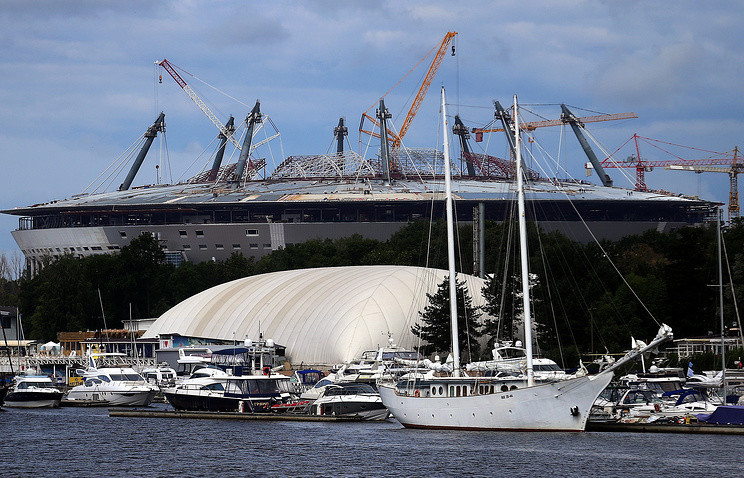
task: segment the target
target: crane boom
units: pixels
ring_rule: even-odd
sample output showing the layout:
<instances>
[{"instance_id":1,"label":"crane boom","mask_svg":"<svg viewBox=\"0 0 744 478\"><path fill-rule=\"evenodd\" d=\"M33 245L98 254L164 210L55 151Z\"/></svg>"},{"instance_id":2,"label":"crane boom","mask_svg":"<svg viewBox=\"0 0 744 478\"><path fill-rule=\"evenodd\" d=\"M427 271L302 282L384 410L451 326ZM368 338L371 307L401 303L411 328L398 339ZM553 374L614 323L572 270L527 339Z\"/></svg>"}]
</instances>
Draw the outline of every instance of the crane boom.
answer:
<instances>
[{"instance_id":1,"label":"crane boom","mask_svg":"<svg viewBox=\"0 0 744 478\"><path fill-rule=\"evenodd\" d=\"M625 113L607 114L590 116L575 118L581 123L589 123L605 121L629 119L638 118L637 114L630 112ZM532 122L527 122L520 124L520 130L527 131L533 131L538 128L545 127L557 126L568 123L565 119L561 118L561 119ZM500 132L505 130L502 128L484 129L480 128L472 128L473 133L481 133Z\"/></svg>"},{"instance_id":2,"label":"crane boom","mask_svg":"<svg viewBox=\"0 0 744 478\"><path fill-rule=\"evenodd\" d=\"M242 147L234 136L234 130L232 131L225 126L221 122L209 108L178 73L173 66L167 59L162 59L164 60L155 63L165 69L178 84L196 104L207 116L213 124L217 127L221 134L225 136L238 150Z\"/></svg>"},{"instance_id":3,"label":"crane boom","mask_svg":"<svg viewBox=\"0 0 744 478\"><path fill-rule=\"evenodd\" d=\"M419 109L438 70L443 60L447 48L450 42L458 33L456 32L447 32L440 45L434 57L427 73L416 95L397 136L393 141L393 147L398 147L410 126Z\"/></svg>"}]
</instances>

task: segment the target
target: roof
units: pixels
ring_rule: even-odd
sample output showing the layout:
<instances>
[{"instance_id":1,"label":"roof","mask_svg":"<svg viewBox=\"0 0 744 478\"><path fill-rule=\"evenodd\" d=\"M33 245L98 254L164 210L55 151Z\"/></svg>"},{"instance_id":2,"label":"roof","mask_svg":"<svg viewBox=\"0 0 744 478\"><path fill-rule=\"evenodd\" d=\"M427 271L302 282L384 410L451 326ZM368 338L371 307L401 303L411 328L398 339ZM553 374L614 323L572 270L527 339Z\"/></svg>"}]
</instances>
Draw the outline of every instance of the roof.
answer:
<instances>
[{"instance_id":1,"label":"roof","mask_svg":"<svg viewBox=\"0 0 744 478\"><path fill-rule=\"evenodd\" d=\"M293 363L330 365L353 359L365 351L376 349L387 344L389 332L398 345L410 348L418 343L410 328L427 302L426 293L434 293L448 273L443 270L403 266L349 266L284 271L243 278L219 285L188 298L163 314L145 333L144 338L178 334L182 336L226 340L240 340L259 337L259 333L286 346L287 355ZM464 280L476 306L483 304L481 289L484 283L482 279L468 275L458 275L458 280Z\"/></svg>"},{"instance_id":2,"label":"roof","mask_svg":"<svg viewBox=\"0 0 744 478\"><path fill-rule=\"evenodd\" d=\"M170 209L275 202L290 203L362 201L369 202L430 201L434 198L443 199L444 189L443 179L397 180L388 186L377 180L319 179L249 181L240 187L223 184L186 184L145 186L122 191L75 195L70 198L1 211L6 214L21 215L41 214L52 211L76 209L104 210L109 209L146 209L159 208ZM615 187L605 187L583 182L537 181L526 185L526 199L531 200L559 201L564 200L580 201L669 202L695 204L708 203L697 198L684 197L664 192L643 192ZM500 179L468 178L454 178L452 182L453 193L456 199L485 201L500 201L514 199L515 185L513 181Z\"/></svg>"}]
</instances>

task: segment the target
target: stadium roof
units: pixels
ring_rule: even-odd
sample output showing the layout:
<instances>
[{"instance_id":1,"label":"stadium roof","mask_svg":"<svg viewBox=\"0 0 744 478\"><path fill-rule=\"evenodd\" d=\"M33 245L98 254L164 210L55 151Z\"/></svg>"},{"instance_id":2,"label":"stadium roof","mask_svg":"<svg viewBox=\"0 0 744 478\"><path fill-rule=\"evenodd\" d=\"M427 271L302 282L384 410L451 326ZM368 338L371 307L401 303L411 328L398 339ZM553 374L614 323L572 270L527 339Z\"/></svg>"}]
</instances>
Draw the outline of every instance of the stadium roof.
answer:
<instances>
[{"instance_id":1,"label":"stadium roof","mask_svg":"<svg viewBox=\"0 0 744 478\"><path fill-rule=\"evenodd\" d=\"M145 333L144 338L153 338L159 335L172 335L227 340L257 339L260 333L287 347L287 354L293 363L318 364L334 364L357 358L365 351L385 346L390 332L398 345L410 348L418 343L410 329L427 303L426 293L434 293L447 274L444 270L402 266L349 266L283 271L248 277L216 286L185 300L163 314ZM469 275L458 275L458 279L465 281L475 305L481 305L483 280Z\"/></svg>"}]
</instances>

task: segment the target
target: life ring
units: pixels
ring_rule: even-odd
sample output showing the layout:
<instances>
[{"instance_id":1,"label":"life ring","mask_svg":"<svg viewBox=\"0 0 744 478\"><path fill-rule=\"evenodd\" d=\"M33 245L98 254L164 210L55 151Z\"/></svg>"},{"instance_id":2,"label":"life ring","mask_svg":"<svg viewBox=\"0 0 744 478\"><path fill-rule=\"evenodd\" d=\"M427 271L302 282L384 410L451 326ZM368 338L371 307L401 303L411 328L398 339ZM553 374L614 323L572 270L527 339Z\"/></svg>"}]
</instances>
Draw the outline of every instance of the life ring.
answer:
<instances>
[{"instance_id":1,"label":"life ring","mask_svg":"<svg viewBox=\"0 0 744 478\"><path fill-rule=\"evenodd\" d=\"M414 397L420 397L420 392L418 389L414 391Z\"/></svg>"},{"instance_id":2,"label":"life ring","mask_svg":"<svg viewBox=\"0 0 744 478\"><path fill-rule=\"evenodd\" d=\"M271 371L270 367L269 366L265 366L263 369L263 374L266 375L270 375Z\"/></svg>"}]
</instances>

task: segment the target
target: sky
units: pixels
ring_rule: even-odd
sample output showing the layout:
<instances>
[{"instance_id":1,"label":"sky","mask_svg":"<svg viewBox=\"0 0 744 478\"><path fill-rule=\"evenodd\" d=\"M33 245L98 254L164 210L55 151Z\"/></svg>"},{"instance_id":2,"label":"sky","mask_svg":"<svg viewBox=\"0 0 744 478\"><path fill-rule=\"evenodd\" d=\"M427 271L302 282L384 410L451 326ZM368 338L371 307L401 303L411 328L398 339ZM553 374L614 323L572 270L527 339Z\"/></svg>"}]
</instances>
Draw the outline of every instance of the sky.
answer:
<instances>
[{"instance_id":1,"label":"sky","mask_svg":"<svg viewBox=\"0 0 744 478\"><path fill-rule=\"evenodd\" d=\"M162 111L166 113L167 135L156 141L133 185L157 183L156 165L164 172L161 183L188 178L209 163L217 129L166 73L153 64L164 57L187 72L182 75L223 122L231 113L241 122L257 99L281 133L281 141L273 141L258 153L272 166L291 155L325 154L332 147L333 130L341 116L348 121L350 147L370 158L378 146L357 133L360 117L403 78L385 98L395 128L399 128L431 60L431 55L408 76L404 76L451 31L457 31L454 57L449 50L404 142L408 147L436 147L439 141L439 87L446 87L449 114L459 114L468 127L483 127L493 119L493 100L509 106L516 93L528 120L559 118L561 102L571 106L577 116L604 113L636 112L638 119L587 124L598 153L615 151L634 134L695 149L662 146L683 159L704 159L744 144L744 48L744 2L648 1L452 1L202 1L78 0L70 3L51 0L0 1L0 210L66 198L81 192L133 144ZM727 203L728 175L657 170L646 174L647 186ZM567 171L560 175L585 179L585 157L570 130L558 127L535 131L537 143ZM0 214L0 252L19 253L10 233L18 226L18 217ZM504 157L506 146L503 138L493 135L488 143L474 143L475 150ZM648 161L674 159L659 148L641 143L641 156ZM627 170L629 181L616 169L607 171L618 186L633 188L634 170Z\"/></svg>"}]
</instances>

